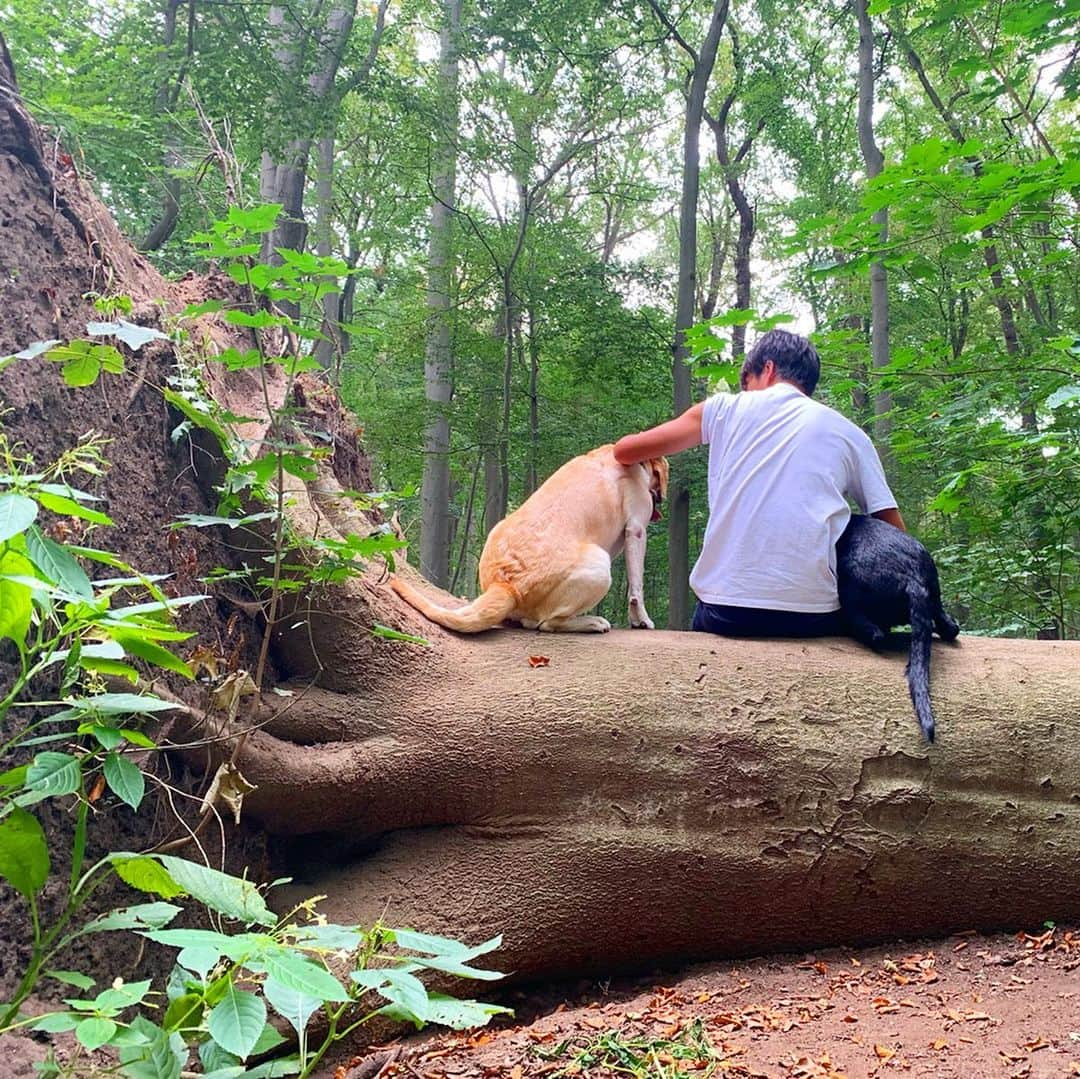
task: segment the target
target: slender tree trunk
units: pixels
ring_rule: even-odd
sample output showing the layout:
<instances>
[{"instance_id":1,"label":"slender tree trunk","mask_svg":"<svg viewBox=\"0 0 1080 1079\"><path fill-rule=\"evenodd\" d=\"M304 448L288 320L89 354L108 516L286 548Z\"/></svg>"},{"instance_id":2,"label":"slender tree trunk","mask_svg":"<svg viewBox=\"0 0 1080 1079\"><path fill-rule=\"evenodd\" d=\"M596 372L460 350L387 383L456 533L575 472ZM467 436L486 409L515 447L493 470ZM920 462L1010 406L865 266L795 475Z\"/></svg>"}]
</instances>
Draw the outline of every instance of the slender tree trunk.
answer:
<instances>
[{"instance_id":1,"label":"slender tree trunk","mask_svg":"<svg viewBox=\"0 0 1080 1079\"><path fill-rule=\"evenodd\" d=\"M677 417L692 404L692 384L684 333L693 325L697 294L697 215L700 180L700 132L707 90L728 11L728 0L714 0L710 22L699 53L678 39L692 59L691 77L686 100L679 224L679 271L673 353L673 410ZM673 464L669 494L669 628L686 629L690 621L689 560L689 526L690 504L689 488L683 463L677 459ZM664 24L673 29L670 18L653 3L653 9Z\"/></svg>"},{"instance_id":2,"label":"slender tree trunk","mask_svg":"<svg viewBox=\"0 0 1080 1079\"><path fill-rule=\"evenodd\" d=\"M732 59L735 75L733 88L725 99L715 120L705 111L705 117L714 133L718 161L722 169L726 187L735 207L739 222L734 259L735 282L736 286L735 307L744 310L750 308L752 296L751 252L756 230L755 214L743 188L740 176L743 164L753 145L754 140L764 127L764 119L759 120L753 130L748 133L733 156L729 147L729 125L730 111L742 89L744 70L737 31L731 26ZM732 352L735 359L745 354L746 324L738 324L733 327Z\"/></svg>"},{"instance_id":3,"label":"slender tree trunk","mask_svg":"<svg viewBox=\"0 0 1080 1079\"><path fill-rule=\"evenodd\" d=\"M183 164L177 127L169 113L175 107L186 70L193 54L194 44L195 0L188 0L187 46L185 58L176 73L164 76L157 97L157 111L165 117L163 167L163 189L162 204L159 218L137 245L141 251L156 250L170 238L175 228L180 212L181 181L178 172ZM169 65L176 38L178 9L183 0L166 0L163 38L165 62Z\"/></svg>"},{"instance_id":4,"label":"slender tree trunk","mask_svg":"<svg viewBox=\"0 0 1080 1079\"><path fill-rule=\"evenodd\" d=\"M873 112L875 89L874 60L874 36L866 0L854 0L859 32L859 62L857 131L868 179L874 179L884 168L884 159L875 139L873 127ZM887 270L883 262L877 259L870 267L871 307L871 352L873 369L877 372L888 366L890 357L889 342L889 310ZM873 398L875 419L875 440L887 471L891 471L892 457L890 447L892 402L890 393L875 387ZM879 226L878 239L882 246L888 239L888 210L882 207L871 219Z\"/></svg>"},{"instance_id":5,"label":"slender tree trunk","mask_svg":"<svg viewBox=\"0 0 1080 1079\"><path fill-rule=\"evenodd\" d=\"M540 350L538 323L534 309L530 308L528 312L528 338L527 343L529 358L529 386L528 390L529 408L529 431L527 465L524 496L528 497L538 487L538 464L540 433L538 390Z\"/></svg>"},{"instance_id":6,"label":"slender tree trunk","mask_svg":"<svg viewBox=\"0 0 1080 1079\"><path fill-rule=\"evenodd\" d=\"M318 141L316 188L316 252L320 257L329 258L333 252L333 180L336 137L331 133L322 136ZM325 339L315 342L314 357L330 373L332 382L339 381L341 361L343 356L340 332L341 294L332 290L321 298L322 313L321 330ZM327 284L335 285L337 280L328 277Z\"/></svg>"},{"instance_id":7,"label":"slender tree trunk","mask_svg":"<svg viewBox=\"0 0 1080 1079\"><path fill-rule=\"evenodd\" d=\"M435 146L427 302L428 320L425 366L425 394L429 410L429 423L425 433L420 556L421 573L443 588L449 580L450 403L454 392L454 365L452 323L452 299L454 275L453 234L459 118L459 47L462 0L446 0L440 37L439 114Z\"/></svg>"}]
</instances>

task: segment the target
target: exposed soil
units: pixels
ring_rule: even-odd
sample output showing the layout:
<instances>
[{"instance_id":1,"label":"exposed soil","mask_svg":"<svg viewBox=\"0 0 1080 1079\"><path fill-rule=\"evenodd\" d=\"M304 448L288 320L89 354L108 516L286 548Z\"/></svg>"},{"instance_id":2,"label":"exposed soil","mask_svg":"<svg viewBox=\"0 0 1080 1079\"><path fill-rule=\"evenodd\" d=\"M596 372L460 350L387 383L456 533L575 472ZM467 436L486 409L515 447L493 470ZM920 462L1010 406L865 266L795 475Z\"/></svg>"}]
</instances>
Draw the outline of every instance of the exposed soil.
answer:
<instances>
[{"instance_id":1,"label":"exposed soil","mask_svg":"<svg viewBox=\"0 0 1080 1079\"><path fill-rule=\"evenodd\" d=\"M323 1073L325 1079L370 1079L374 1076L419 1079L506 1077L723 1075L748 1079L854 1079L898 1073L942 1079L1047 1079L1080 1074L1080 931L1060 927L1031 934L961 934L943 940L908 942L868 949L828 949L813 954L721 962L643 978L578 984L564 992L516 993L504 1002L517 1009L517 1018L471 1034L446 1033L397 1043Z\"/></svg>"}]
</instances>

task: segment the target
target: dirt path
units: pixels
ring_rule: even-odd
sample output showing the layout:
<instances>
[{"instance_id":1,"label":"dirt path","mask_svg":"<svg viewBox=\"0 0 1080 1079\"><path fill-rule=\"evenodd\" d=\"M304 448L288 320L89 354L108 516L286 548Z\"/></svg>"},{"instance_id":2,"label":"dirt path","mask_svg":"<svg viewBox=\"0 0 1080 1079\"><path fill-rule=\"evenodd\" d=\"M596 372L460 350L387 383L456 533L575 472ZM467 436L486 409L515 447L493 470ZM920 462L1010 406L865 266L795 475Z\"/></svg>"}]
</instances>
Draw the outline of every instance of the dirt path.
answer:
<instances>
[{"instance_id":1,"label":"dirt path","mask_svg":"<svg viewBox=\"0 0 1080 1079\"><path fill-rule=\"evenodd\" d=\"M517 996L517 1021L471 1035L442 1034L389 1047L336 1070L336 1079L418 1079L556 1076L725 1076L761 1079L856 1079L900 1073L944 1079L1037 1079L1080 1076L1080 931L1058 927L1038 934L959 935L950 938L860 950L832 949L805 956L786 956L703 965L674 975L587 985L567 999Z\"/></svg>"}]
</instances>

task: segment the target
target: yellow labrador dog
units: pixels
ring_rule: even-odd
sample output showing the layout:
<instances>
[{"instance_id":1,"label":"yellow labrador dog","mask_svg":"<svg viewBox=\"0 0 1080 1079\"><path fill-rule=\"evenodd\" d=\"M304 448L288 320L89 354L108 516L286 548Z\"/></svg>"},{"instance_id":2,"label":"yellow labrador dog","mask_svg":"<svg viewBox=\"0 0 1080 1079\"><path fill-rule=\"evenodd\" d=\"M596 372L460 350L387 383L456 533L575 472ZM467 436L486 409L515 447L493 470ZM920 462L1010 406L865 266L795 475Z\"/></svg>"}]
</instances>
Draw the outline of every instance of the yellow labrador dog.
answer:
<instances>
[{"instance_id":1,"label":"yellow labrador dog","mask_svg":"<svg viewBox=\"0 0 1080 1079\"><path fill-rule=\"evenodd\" d=\"M653 629L642 595L647 523L660 518L659 505L667 493L669 465L663 457L624 467L616 461L610 444L570 460L550 477L525 503L494 527L488 537L479 564L480 597L456 610L435 604L399 577L391 578L392 589L431 621L462 633L481 632L510 619L528 628L552 632L605 632L612 627L604 617L583 615L606 595L611 585L611 560L625 548L628 584L630 626Z\"/></svg>"}]
</instances>

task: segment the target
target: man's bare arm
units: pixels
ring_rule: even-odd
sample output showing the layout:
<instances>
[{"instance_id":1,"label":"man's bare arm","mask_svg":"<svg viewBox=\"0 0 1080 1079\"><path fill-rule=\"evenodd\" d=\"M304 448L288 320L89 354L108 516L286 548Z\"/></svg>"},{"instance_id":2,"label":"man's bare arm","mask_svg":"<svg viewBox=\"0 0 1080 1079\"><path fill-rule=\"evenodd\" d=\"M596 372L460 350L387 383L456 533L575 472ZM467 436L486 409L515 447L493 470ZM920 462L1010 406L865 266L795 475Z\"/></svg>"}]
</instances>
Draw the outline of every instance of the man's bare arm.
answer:
<instances>
[{"instance_id":1,"label":"man's bare arm","mask_svg":"<svg viewBox=\"0 0 1080 1079\"><path fill-rule=\"evenodd\" d=\"M902 531L907 531L902 517L898 508L894 507L877 511L872 514L873 517L884 521Z\"/></svg>"},{"instance_id":2,"label":"man's bare arm","mask_svg":"<svg viewBox=\"0 0 1080 1079\"><path fill-rule=\"evenodd\" d=\"M620 464L629 465L657 457L675 454L701 444L701 427L704 402L692 406L677 418L637 434L624 436L614 445L614 456Z\"/></svg>"}]
</instances>

